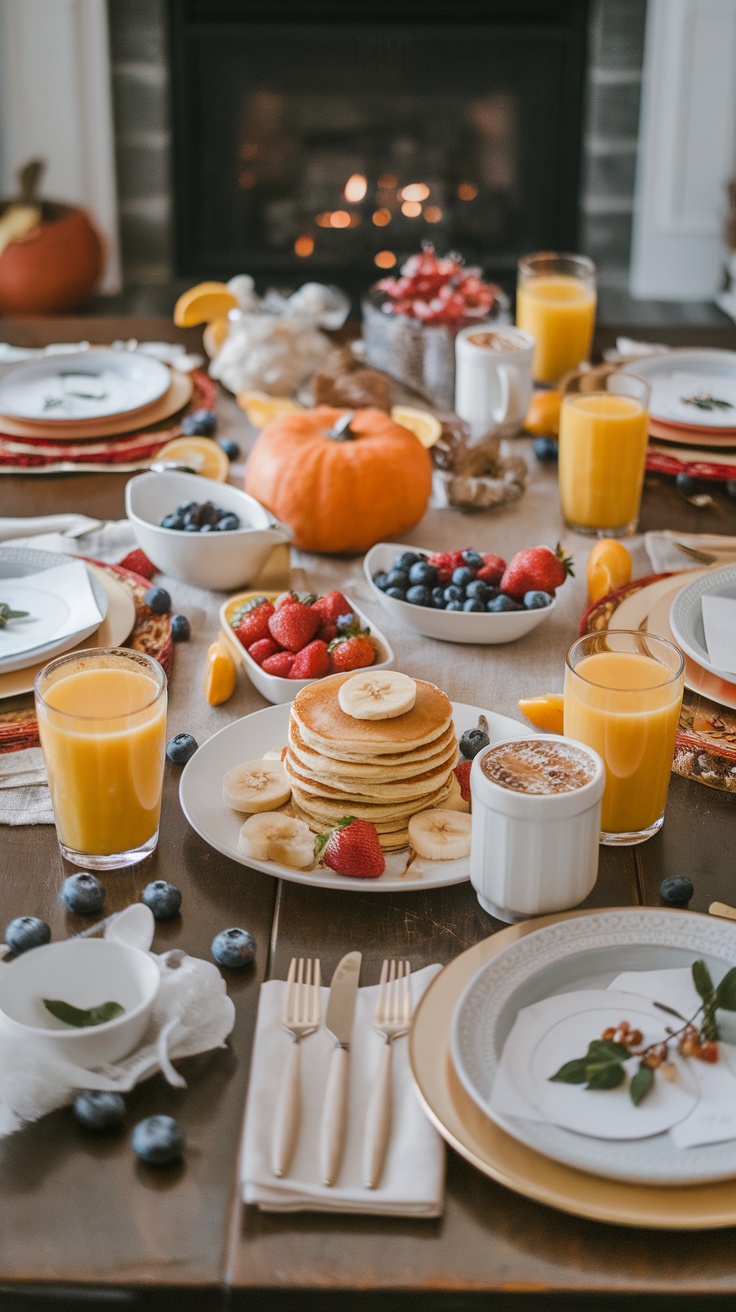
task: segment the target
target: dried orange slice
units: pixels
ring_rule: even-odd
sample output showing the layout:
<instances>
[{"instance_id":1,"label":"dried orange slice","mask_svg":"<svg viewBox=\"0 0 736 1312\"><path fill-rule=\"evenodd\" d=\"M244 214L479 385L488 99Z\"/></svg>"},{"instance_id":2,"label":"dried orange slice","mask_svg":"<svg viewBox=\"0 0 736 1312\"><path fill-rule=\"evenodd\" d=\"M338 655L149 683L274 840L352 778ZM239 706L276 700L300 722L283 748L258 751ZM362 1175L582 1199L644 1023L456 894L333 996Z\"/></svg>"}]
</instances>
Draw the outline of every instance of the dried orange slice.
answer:
<instances>
[{"instance_id":1,"label":"dried orange slice","mask_svg":"<svg viewBox=\"0 0 736 1312\"><path fill-rule=\"evenodd\" d=\"M227 317L219 317L207 323L203 333L203 344L207 355L211 358L218 354L228 334L230 323Z\"/></svg>"},{"instance_id":2,"label":"dried orange slice","mask_svg":"<svg viewBox=\"0 0 736 1312\"><path fill-rule=\"evenodd\" d=\"M520 710L535 727L557 734L563 734L564 710L564 694L549 694L544 696L519 700L518 705Z\"/></svg>"},{"instance_id":3,"label":"dried orange slice","mask_svg":"<svg viewBox=\"0 0 736 1312\"><path fill-rule=\"evenodd\" d=\"M426 449L430 448L437 442L442 432L442 424L436 416L428 411L406 406L394 406L391 410L391 418L398 424L412 431Z\"/></svg>"},{"instance_id":4,"label":"dried orange slice","mask_svg":"<svg viewBox=\"0 0 736 1312\"><path fill-rule=\"evenodd\" d=\"M208 438L183 436L169 441L155 456L156 461L172 460L187 465L199 475L218 481L225 482L228 476L229 468L228 458L217 443Z\"/></svg>"},{"instance_id":5,"label":"dried orange slice","mask_svg":"<svg viewBox=\"0 0 736 1312\"><path fill-rule=\"evenodd\" d=\"M283 415L305 409L302 405L290 398L273 396L257 390L246 390L236 393L236 399L238 404L245 413L250 423L256 428L260 430L273 420Z\"/></svg>"},{"instance_id":6,"label":"dried orange slice","mask_svg":"<svg viewBox=\"0 0 736 1312\"><path fill-rule=\"evenodd\" d=\"M176 302L173 318L177 327L191 327L203 323L208 323L216 319L226 317L229 311L238 307L238 302L236 297L223 282L206 281L198 284L182 294Z\"/></svg>"},{"instance_id":7,"label":"dried orange slice","mask_svg":"<svg viewBox=\"0 0 736 1312\"><path fill-rule=\"evenodd\" d=\"M631 580L633 567L631 555L623 543L616 539L601 539L594 546L587 561L586 576L590 603L595 603L610 592L622 587Z\"/></svg>"},{"instance_id":8,"label":"dried orange slice","mask_svg":"<svg viewBox=\"0 0 736 1312\"><path fill-rule=\"evenodd\" d=\"M208 649L205 668L204 695L209 705L215 706L223 703L231 697L235 689L237 678L237 670L235 662L223 639L218 638Z\"/></svg>"},{"instance_id":9,"label":"dried orange slice","mask_svg":"<svg viewBox=\"0 0 736 1312\"><path fill-rule=\"evenodd\" d=\"M538 390L533 393L523 425L525 431L533 436L553 436L558 435L561 403L561 395L559 391L554 389Z\"/></svg>"}]
</instances>

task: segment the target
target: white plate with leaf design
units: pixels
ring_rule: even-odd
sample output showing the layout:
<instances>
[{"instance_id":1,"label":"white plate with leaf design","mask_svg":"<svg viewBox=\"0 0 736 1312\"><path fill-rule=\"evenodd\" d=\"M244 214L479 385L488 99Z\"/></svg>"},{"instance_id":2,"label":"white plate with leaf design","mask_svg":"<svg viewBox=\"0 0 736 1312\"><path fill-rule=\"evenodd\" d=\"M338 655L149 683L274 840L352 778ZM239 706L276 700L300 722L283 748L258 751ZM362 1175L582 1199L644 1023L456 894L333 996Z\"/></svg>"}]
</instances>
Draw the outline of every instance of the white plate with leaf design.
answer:
<instances>
[{"instance_id":1,"label":"white plate with leaf design","mask_svg":"<svg viewBox=\"0 0 736 1312\"><path fill-rule=\"evenodd\" d=\"M632 360L622 366L622 371L645 378L651 389L649 412L651 418L668 425L690 429L730 433L736 432L736 352L726 350L678 349Z\"/></svg>"},{"instance_id":2,"label":"white plate with leaf design","mask_svg":"<svg viewBox=\"0 0 736 1312\"><path fill-rule=\"evenodd\" d=\"M694 960L704 960L716 985L736 962L736 924L684 911L679 913L652 908L631 908L604 912L547 926L525 936L489 962L470 982L456 1007L451 1034L452 1061L463 1086L482 1111L508 1134L541 1154L580 1170L631 1183L666 1185L698 1184L736 1177L736 1140L677 1149L666 1132L646 1138L606 1140L541 1121L496 1113L488 1103L503 1049L519 1011L552 996L576 991L605 989L623 972L691 967ZM722 1037L731 1042L736 1038L736 1017L719 1012ZM607 1097L607 1092L595 1092L590 1097ZM611 1024L622 1018L614 1014Z\"/></svg>"}]
</instances>

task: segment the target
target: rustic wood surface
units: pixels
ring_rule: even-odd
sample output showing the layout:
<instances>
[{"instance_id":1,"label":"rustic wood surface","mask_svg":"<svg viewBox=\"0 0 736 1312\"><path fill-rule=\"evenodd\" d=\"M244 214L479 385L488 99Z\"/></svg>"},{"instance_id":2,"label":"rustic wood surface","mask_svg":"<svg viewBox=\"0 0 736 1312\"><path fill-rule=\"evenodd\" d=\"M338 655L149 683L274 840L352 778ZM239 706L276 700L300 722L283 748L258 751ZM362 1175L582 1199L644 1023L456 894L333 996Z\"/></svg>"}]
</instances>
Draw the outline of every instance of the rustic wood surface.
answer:
<instances>
[{"instance_id":1,"label":"rustic wood surface","mask_svg":"<svg viewBox=\"0 0 736 1312\"><path fill-rule=\"evenodd\" d=\"M134 1308L269 1309L343 1307L349 1290L360 1307L412 1309L533 1308L572 1306L625 1307L636 1294L645 1306L687 1306L736 1297L733 1231L678 1236L615 1228L566 1216L515 1195L486 1179L450 1152L446 1212L441 1220L430 1222L314 1216L269 1217L239 1203L235 1172L259 984L264 977L283 977L293 951L318 950L327 976L348 945L364 952L363 983L375 982L384 955L406 955L415 965L450 960L489 931L469 884L422 893L350 897L252 875L244 882L242 867L216 854L188 827L177 801L177 778L169 773L165 789L161 844L150 865L106 879L109 911L133 901L150 878L167 878L182 888L187 908L187 948L206 957L212 937L225 924L246 922L265 949L246 979L228 971L228 986L237 1008L237 1024L227 1051L185 1064L189 1092L172 1091L159 1077L142 1086L130 1097L130 1123L156 1110L179 1117L190 1143L185 1168L158 1174L137 1168L125 1135L97 1140L77 1130L68 1109L49 1116L32 1129L0 1143L0 1308L8 1312L55 1306L60 1295L73 1307L107 1307L109 1296ZM735 901L733 799L674 776L665 828L639 850L603 849L600 876L589 905L656 904L663 874L686 873L697 886L692 908L704 911L711 900ZM0 866L0 922L30 911L48 920L56 937L73 933L85 923L61 907L57 888L65 871L51 826L3 830ZM4 476L0 479L0 514L41 514L69 507L105 518L123 514L124 475ZM200 331L181 334L165 320L82 320L5 322L1 335L20 345L86 338L105 343L118 336L183 340L196 350ZM736 533L736 504L718 492L715 513L688 506L668 479L647 479L641 526ZM736 346L736 330L658 330L650 336L680 344ZM157 926L156 950L177 942L177 921ZM616 336L611 329L598 337L601 348Z\"/></svg>"}]
</instances>

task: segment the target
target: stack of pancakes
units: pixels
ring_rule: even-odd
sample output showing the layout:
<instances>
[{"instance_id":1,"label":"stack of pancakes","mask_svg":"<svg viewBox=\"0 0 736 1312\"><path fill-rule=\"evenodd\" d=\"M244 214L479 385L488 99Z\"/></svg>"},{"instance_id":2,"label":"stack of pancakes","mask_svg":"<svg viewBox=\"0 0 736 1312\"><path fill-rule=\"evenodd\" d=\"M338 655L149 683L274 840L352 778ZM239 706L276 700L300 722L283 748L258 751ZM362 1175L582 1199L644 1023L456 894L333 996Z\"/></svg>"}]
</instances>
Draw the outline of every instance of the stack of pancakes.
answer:
<instances>
[{"instance_id":1,"label":"stack of pancakes","mask_svg":"<svg viewBox=\"0 0 736 1312\"><path fill-rule=\"evenodd\" d=\"M352 675L348 674L315 681L299 692L291 707L288 744L283 760L292 788L293 814L308 823L313 832L322 833L346 815L371 821L375 825L382 848L392 850L408 846L408 819L417 812L443 805L452 790L457 744L450 703L445 693L432 684L417 679L417 695L414 707L400 716L379 720L364 720L345 714L338 701L339 686Z\"/></svg>"}]
</instances>

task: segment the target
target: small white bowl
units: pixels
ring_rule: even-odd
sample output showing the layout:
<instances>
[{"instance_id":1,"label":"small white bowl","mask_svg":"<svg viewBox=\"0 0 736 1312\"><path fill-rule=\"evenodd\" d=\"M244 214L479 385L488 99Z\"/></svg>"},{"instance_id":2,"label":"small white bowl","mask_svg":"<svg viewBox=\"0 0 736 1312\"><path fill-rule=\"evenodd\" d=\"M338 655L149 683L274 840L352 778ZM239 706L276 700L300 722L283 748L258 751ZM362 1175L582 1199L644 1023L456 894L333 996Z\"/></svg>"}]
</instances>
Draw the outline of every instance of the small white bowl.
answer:
<instances>
[{"instance_id":1,"label":"small white bowl","mask_svg":"<svg viewBox=\"0 0 736 1312\"><path fill-rule=\"evenodd\" d=\"M138 475L127 483L125 493L126 514L132 525L138 544L156 567L170 577L216 591L227 591L246 586L257 578L275 545L291 541L288 531L276 523L270 513L256 500L238 488L196 475L176 471L152 472ZM160 520L186 501L204 502L208 500L237 515L243 527L234 530L201 534L161 528Z\"/></svg>"},{"instance_id":2,"label":"small white bowl","mask_svg":"<svg viewBox=\"0 0 736 1312\"><path fill-rule=\"evenodd\" d=\"M409 550L428 555L434 554L435 550L406 544L379 543L364 556L364 571L373 594L394 618L419 634L447 642L494 645L512 642L524 636L548 618L555 608L556 602L554 596L550 605L536 609L505 612L459 612L438 610L413 604L388 596L373 583L373 574L387 572L400 552Z\"/></svg>"},{"instance_id":3,"label":"small white bowl","mask_svg":"<svg viewBox=\"0 0 736 1312\"><path fill-rule=\"evenodd\" d=\"M73 938L28 950L8 965L0 966L0 1015L11 1029L52 1051L60 1058L85 1068L92 1068L124 1058L136 1048L145 1033L160 983L160 971L153 957L140 950L111 940ZM44 1006L43 998L64 1001L84 1010L113 1000L125 1008L123 1015L89 1028L74 1028L55 1018Z\"/></svg>"},{"instance_id":4,"label":"small white bowl","mask_svg":"<svg viewBox=\"0 0 736 1312\"><path fill-rule=\"evenodd\" d=\"M300 690L316 680L312 679L291 679L269 674L257 664L238 640L230 624L230 619L238 608L253 597L263 595L272 601L278 593L244 592L227 599L220 608L220 625L236 658L241 660L252 683L265 699L274 704L290 703ZM364 625L370 628L370 636L376 651L377 659L370 669L387 669L394 663L394 653L385 637L347 595L343 594L350 607L358 616Z\"/></svg>"}]
</instances>

